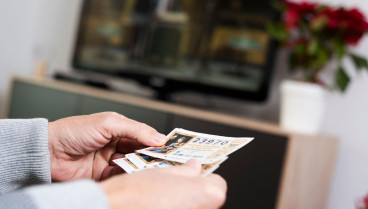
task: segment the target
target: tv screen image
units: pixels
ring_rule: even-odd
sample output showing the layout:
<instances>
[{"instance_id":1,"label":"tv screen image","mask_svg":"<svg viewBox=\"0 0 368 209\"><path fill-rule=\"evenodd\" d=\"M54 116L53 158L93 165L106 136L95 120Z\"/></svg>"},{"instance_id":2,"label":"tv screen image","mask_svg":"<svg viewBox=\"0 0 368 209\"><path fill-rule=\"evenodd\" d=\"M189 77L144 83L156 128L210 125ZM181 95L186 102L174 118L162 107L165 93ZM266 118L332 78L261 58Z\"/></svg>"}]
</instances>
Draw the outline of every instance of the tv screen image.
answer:
<instances>
[{"instance_id":1,"label":"tv screen image","mask_svg":"<svg viewBox=\"0 0 368 209\"><path fill-rule=\"evenodd\" d=\"M152 87L161 93L171 93L181 91L195 91L259 101L266 99L271 76L275 52L275 43L266 32L266 25L276 18L277 14L271 5L271 0L251 0L247 1L239 0L84 0L72 66L79 71L89 71L133 79L142 84Z\"/></svg>"}]
</instances>

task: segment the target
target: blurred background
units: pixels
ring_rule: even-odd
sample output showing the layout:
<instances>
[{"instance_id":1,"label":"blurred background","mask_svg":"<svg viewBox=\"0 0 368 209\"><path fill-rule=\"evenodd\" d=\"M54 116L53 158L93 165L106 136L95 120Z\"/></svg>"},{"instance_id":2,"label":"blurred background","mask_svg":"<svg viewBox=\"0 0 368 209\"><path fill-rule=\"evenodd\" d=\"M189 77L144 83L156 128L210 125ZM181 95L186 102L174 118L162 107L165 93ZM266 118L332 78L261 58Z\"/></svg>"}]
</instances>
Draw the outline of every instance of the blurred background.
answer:
<instances>
[{"instance_id":1,"label":"blurred background","mask_svg":"<svg viewBox=\"0 0 368 209\"><path fill-rule=\"evenodd\" d=\"M48 77L60 73L68 74L74 69L96 73L102 69L107 69L108 74L115 77L137 79L147 79L147 75L166 79L168 87L160 89L162 80L158 79L158 84L148 86L164 91L168 94L158 95L159 99L170 97L171 102L207 109L213 111L278 124L280 117L280 82L288 77L287 52L282 49L276 49L266 32L257 29L257 24L263 24L274 15L268 11L257 17L238 17L245 19L258 19L251 28L248 21L235 23L247 25L250 29L246 31L229 29L228 25L233 25L231 17L227 17L226 8L222 18L206 20L206 14L211 16L211 8L203 8L198 4L191 5L192 0L187 2L185 13L181 12L174 12L158 17L165 25L158 24L142 31L138 26L143 25L149 16L149 9L143 7L133 19L125 18L103 3L94 2L97 8L107 8L100 14L93 10L93 5L82 17L83 0L0 0L0 101L3 109L11 78L15 74L27 76L34 75L35 69L44 64ZM320 132L338 137L340 141L327 207L329 209L339 209L354 208L354 202L368 191L368 130L366 126L368 122L368 73L356 73L351 62L344 60L347 72L353 81L345 93L333 92L328 93L325 113ZM325 0L317 2L336 6L357 7L368 17L368 1L354 0ZM107 28L92 26L98 22L93 22L94 17L104 16L106 21L113 19L115 14L120 17L127 32L123 38L116 38L120 32L115 25L113 20L103 25ZM188 41L181 46L176 41L181 26L188 18L197 20L190 23L191 30L179 33ZM353 51L368 58L368 36L365 36ZM132 83L135 94L155 97L147 85L139 85ZM227 43L220 42L227 36L239 33L246 33L247 40L232 39ZM95 45L118 45L125 49L117 52L112 48L100 50ZM106 39L89 36L91 28L110 38ZM112 60L124 60L125 66L114 65L109 56L116 56ZM204 44L200 51L191 50L191 45ZM83 20L93 25L82 29L79 23ZM188 83L190 79L192 91L181 91ZM176 73L166 73L166 68L176 68ZM205 93L198 89L212 87L211 92ZM126 71L116 74L115 70L124 66ZM254 50L244 55L241 47ZM154 74L146 73L149 68L155 68ZM139 68L141 73L135 74L130 71ZM143 43L150 46L143 49L138 46ZM248 97L241 99L241 91ZM214 38L210 40L205 37L211 34ZM174 4L171 11L177 11ZM212 29L205 28L212 23ZM166 88L176 90L170 93ZM225 97L227 94L235 94L231 97ZM146 37L139 41L137 37ZM230 69L224 73L223 68ZM174 29L166 25L174 25ZM112 8L119 8L118 4ZM160 43L163 38L166 42ZM140 50L146 50L143 54Z\"/></svg>"}]
</instances>

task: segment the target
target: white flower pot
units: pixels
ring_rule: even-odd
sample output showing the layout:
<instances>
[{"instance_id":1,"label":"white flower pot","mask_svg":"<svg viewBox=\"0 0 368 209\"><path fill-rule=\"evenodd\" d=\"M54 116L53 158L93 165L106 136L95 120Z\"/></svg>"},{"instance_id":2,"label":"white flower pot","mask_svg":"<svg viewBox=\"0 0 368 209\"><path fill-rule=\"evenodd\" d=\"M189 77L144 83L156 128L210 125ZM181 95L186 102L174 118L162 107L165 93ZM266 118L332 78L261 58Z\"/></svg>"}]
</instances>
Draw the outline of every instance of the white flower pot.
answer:
<instances>
[{"instance_id":1,"label":"white flower pot","mask_svg":"<svg viewBox=\"0 0 368 209\"><path fill-rule=\"evenodd\" d=\"M297 132L305 134L315 134L319 132L322 120L324 116L325 108L325 103L326 91L320 86L315 84L297 81L286 80L282 82L281 87L281 107L280 124L283 129L290 131Z\"/></svg>"}]
</instances>

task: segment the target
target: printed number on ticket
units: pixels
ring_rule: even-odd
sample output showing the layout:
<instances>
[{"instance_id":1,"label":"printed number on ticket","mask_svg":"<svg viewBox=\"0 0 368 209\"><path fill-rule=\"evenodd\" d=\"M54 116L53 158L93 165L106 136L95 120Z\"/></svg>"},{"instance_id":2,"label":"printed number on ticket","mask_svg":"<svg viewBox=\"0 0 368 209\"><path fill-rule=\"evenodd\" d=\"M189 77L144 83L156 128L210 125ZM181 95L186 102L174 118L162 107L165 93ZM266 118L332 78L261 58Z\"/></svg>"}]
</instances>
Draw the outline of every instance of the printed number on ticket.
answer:
<instances>
[{"instance_id":1,"label":"printed number on ticket","mask_svg":"<svg viewBox=\"0 0 368 209\"><path fill-rule=\"evenodd\" d=\"M187 161L192 158L196 158L203 164L211 164L216 162L224 158L228 155L244 146L253 140L253 138L242 138L226 137L206 134L194 132L182 129L175 128L168 136L166 143L160 147L151 147L139 150L136 152L143 154L156 158L183 163Z\"/></svg>"}]
</instances>

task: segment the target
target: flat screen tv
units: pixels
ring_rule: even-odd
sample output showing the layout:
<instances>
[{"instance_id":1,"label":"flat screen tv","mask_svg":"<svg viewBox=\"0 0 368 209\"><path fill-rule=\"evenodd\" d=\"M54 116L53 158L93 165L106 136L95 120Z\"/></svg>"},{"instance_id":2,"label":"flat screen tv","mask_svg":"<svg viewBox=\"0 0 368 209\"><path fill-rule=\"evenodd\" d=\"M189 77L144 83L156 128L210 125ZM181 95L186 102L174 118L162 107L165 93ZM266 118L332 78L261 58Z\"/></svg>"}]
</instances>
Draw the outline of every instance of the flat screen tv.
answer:
<instances>
[{"instance_id":1,"label":"flat screen tv","mask_svg":"<svg viewBox=\"0 0 368 209\"><path fill-rule=\"evenodd\" d=\"M149 86L156 90L161 99L166 98L169 94L182 91L194 91L256 101L262 101L266 100L271 78L276 47L266 31L266 25L277 18L277 13L271 5L272 0L84 0L81 15L72 66L79 71L88 71L107 74L125 78L133 79L143 85Z\"/></svg>"}]
</instances>

